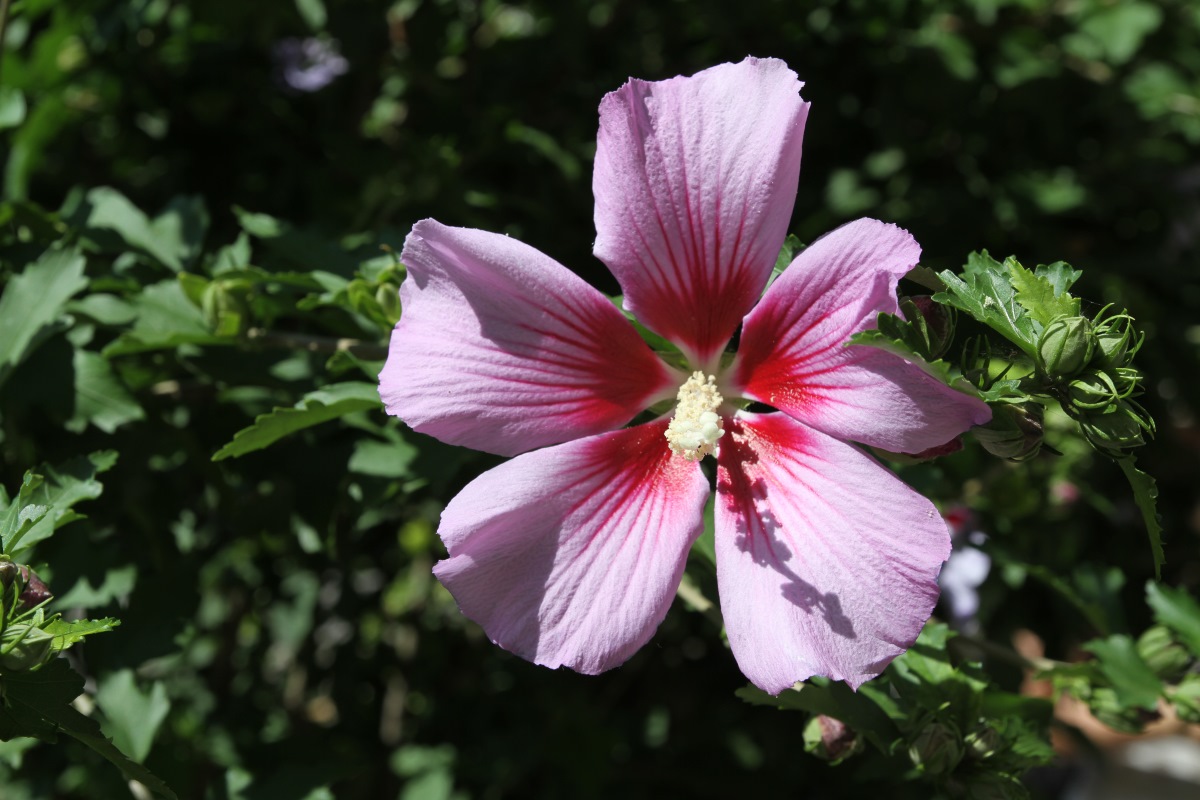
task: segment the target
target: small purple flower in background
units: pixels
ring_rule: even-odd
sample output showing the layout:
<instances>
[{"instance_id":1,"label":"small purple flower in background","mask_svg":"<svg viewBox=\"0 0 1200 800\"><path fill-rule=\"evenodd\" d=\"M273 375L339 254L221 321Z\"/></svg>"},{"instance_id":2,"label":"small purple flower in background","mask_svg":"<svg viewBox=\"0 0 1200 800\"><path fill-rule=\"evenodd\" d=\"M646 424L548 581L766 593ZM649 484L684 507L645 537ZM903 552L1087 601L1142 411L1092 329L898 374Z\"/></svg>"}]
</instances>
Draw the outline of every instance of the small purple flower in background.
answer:
<instances>
[{"instance_id":1,"label":"small purple flower in background","mask_svg":"<svg viewBox=\"0 0 1200 800\"><path fill-rule=\"evenodd\" d=\"M272 49L272 54L283 83L292 90L309 93L322 89L339 76L347 72L350 63L338 52L335 42L312 37L303 39L291 37L276 42Z\"/></svg>"},{"instance_id":2,"label":"small purple flower in background","mask_svg":"<svg viewBox=\"0 0 1200 800\"><path fill-rule=\"evenodd\" d=\"M751 682L774 695L815 674L862 685L913 643L938 600L937 573L951 550L947 526L932 504L847 440L895 452L921 452L990 419L986 404L944 386L913 364L877 349L844 345L850 335L874 325L878 312L898 313L896 283L919 259L919 246L905 230L872 219L853 221L811 244L763 294L791 220L807 111L796 75L777 59L752 59L661 82L631 81L602 101L594 174L596 253L623 288L625 307L648 328L677 345L684 370L659 358L609 300L551 258L507 236L422 221L413 226L401 257L409 270L401 290L403 316L394 331L379 388L386 407L416 430L448 442L515 458L475 479L445 508L438 531L450 554L434 571L468 615L500 646L539 664L595 674L621 664L650 639L674 599L690 548L702 531L709 482L697 461L717 458L715 541L720 601L734 658ZM660 403L674 412L629 428L630 419ZM774 408L766 414L745 409L751 400ZM740 326L739 352L724 352Z\"/></svg>"}]
</instances>

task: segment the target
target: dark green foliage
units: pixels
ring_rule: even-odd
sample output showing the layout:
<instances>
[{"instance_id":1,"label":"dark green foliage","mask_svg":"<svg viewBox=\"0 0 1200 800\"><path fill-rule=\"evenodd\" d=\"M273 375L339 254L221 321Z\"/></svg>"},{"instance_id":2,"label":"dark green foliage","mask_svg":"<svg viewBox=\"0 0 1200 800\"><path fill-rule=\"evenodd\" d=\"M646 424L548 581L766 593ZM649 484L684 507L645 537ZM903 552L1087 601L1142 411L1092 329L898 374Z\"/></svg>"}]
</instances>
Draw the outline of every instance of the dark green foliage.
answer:
<instances>
[{"instance_id":1,"label":"dark green foliage","mask_svg":"<svg viewBox=\"0 0 1200 800\"><path fill-rule=\"evenodd\" d=\"M1200 17L1192 3L906 0L633 2L629 0L299 0L293 3L11 0L0 64L0 540L13 565L32 565L56 595L35 617L4 598L13 625L49 632L51 645L0 668L0 793L6 799L124 797L127 777L184 798L833 797L1027 796L1017 775L1048 760L1049 703L1016 694L1024 672L1041 674L1115 728L1139 730L1160 700L1200 721L1200 630L1193 508L1200 381L1196 144L1200 142ZM857 693L819 679L771 700L746 689L716 626L712 537L701 538L689 567L690 602L676 605L652 643L621 669L593 678L535 668L493 647L432 578L438 513L459 488L497 460L435 442L389 419L372 395L405 272L397 257L409 226L421 218L519 235L614 295L617 285L594 259L590 175L599 99L631 77L667 78L752 54L784 58L800 74L811 102L800 191L782 270L804 243L861 214L901 224L922 244L925 265L901 291L934 294L960 312L949 350L927 322L888 318L855 341L893 350L999 408L992 441L932 462L893 464L903 479L986 534L993 570L980 590L979 635L955 637L935 620L912 650ZM283 38L312 36L337 45L349 69L314 93L287 89L271 50ZM1060 318L1087 319L1092 352L1070 370L1039 359L1041 336ZM1024 629L1045 641L1046 659L1022 661L1007 646Z\"/></svg>"}]
</instances>

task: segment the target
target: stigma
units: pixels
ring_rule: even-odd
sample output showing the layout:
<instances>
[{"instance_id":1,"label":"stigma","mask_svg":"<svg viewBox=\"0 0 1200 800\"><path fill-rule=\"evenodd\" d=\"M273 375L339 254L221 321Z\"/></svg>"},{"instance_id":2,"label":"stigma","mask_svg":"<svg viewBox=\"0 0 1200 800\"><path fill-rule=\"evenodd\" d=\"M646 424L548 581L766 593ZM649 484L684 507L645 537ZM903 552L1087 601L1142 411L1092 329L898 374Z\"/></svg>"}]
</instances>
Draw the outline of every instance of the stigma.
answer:
<instances>
[{"instance_id":1,"label":"stigma","mask_svg":"<svg viewBox=\"0 0 1200 800\"><path fill-rule=\"evenodd\" d=\"M717 411L724 400L716 388L715 377L696 371L681 387L678 393L675 414L668 426L665 436L671 451L689 461L697 461L715 452L718 440L725 432L721 426L721 419Z\"/></svg>"}]
</instances>

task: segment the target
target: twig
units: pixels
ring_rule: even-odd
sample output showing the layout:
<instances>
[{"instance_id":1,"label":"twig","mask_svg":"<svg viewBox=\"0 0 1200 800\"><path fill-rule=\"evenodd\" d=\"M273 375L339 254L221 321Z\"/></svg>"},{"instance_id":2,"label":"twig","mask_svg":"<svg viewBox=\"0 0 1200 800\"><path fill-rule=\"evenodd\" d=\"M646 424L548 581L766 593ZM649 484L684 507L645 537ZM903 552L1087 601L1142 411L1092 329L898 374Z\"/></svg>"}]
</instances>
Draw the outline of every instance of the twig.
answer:
<instances>
[{"instance_id":1,"label":"twig","mask_svg":"<svg viewBox=\"0 0 1200 800\"><path fill-rule=\"evenodd\" d=\"M387 347L355 339L327 337L271 331L259 328L250 328L245 335L247 341L259 346L272 347L327 353L346 352L358 358L369 360L384 360L388 354Z\"/></svg>"}]
</instances>

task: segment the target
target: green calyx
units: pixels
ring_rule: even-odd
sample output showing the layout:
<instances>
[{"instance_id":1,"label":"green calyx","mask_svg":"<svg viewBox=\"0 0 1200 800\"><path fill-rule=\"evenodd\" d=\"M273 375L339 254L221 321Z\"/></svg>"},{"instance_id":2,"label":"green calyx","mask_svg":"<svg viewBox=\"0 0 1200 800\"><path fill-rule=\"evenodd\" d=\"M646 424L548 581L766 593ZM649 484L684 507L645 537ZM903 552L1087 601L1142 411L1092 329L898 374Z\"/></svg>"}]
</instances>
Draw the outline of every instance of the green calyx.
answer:
<instances>
[{"instance_id":1,"label":"green calyx","mask_svg":"<svg viewBox=\"0 0 1200 800\"><path fill-rule=\"evenodd\" d=\"M984 449L998 457L1016 461L1024 461L1037 455L1042 445L1044 426L1044 407L1035 401L1021 404L1001 403L992 404L993 417L987 424L973 428L971 432Z\"/></svg>"},{"instance_id":2,"label":"green calyx","mask_svg":"<svg viewBox=\"0 0 1200 800\"><path fill-rule=\"evenodd\" d=\"M1044 328L1037 345L1037 365L1039 370L1052 379L1072 377L1084 369L1092 359L1095 351L1096 340L1091 323L1087 318L1076 316L1057 318Z\"/></svg>"}]
</instances>

